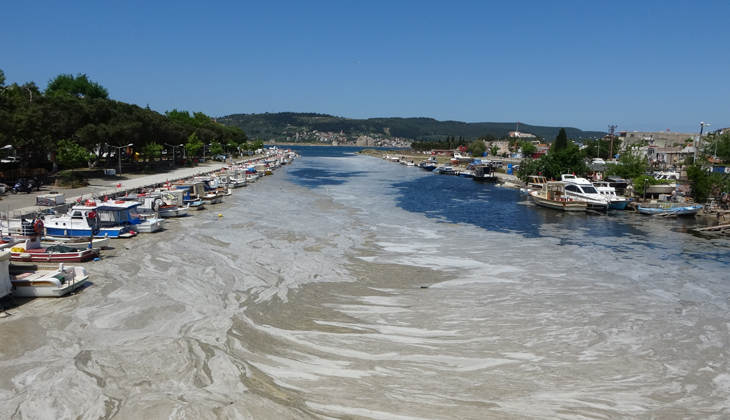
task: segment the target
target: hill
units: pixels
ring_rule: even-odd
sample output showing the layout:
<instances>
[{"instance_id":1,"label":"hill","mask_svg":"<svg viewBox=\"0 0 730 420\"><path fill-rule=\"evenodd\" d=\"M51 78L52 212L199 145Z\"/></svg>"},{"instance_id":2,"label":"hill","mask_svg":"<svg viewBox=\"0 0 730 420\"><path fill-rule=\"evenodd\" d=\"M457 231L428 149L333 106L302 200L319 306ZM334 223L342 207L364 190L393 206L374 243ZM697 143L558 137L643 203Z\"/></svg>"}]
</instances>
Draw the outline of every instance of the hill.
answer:
<instances>
[{"instance_id":1,"label":"hill","mask_svg":"<svg viewBox=\"0 0 730 420\"><path fill-rule=\"evenodd\" d=\"M379 138L398 138L417 141L435 141L444 140L447 136L462 137L469 141L491 134L500 139L516 129L516 123L496 123L486 122L470 123L455 121L439 121L432 118L385 118L353 119L323 114L282 112L281 113L247 114L234 114L216 119L219 123L229 126L236 126L242 129L250 139L260 139L266 141L275 140L279 142L324 141L322 133L333 133L342 141L354 141L361 135ZM553 141L562 127L536 126L520 123L518 131L533 134L549 142ZM603 137L606 132L586 131L570 127L564 127L569 138L576 140L591 137Z\"/></svg>"}]
</instances>

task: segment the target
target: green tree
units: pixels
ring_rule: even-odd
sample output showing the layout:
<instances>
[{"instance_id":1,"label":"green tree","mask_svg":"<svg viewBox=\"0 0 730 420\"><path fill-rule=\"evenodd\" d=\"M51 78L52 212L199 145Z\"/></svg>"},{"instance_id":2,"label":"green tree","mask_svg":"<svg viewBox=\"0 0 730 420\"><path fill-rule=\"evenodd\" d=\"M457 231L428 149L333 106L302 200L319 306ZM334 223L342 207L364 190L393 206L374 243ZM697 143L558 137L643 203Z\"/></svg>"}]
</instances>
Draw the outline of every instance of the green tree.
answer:
<instances>
[{"instance_id":1,"label":"green tree","mask_svg":"<svg viewBox=\"0 0 730 420\"><path fill-rule=\"evenodd\" d=\"M163 146L153 142L147 144L142 147L142 153L143 151L145 161L154 161L154 157L161 153Z\"/></svg>"},{"instance_id":2,"label":"green tree","mask_svg":"<svg viewBox=\"0 0 730 420\"><path fill-rule=\"evenodd\" d=\"M188 141L185 145L186 154L191 157L198 156L202 150L204 145L202 141L198 138L197 133L193 133L188 137Z\"/></svg>"},{"instance_id":3,"label":"green tree","mask_svg":"<svg viewBox=\"0 0 730 420\"><path fill-rule=\"evenodd\" d=\"M634 179L645 174L646 172L648 163L647 158L643 153L638 152L638 149L630 149L620 154L619 159L619 164L607 163L606 166L606 173L609 175L616 175L622 178L629 179Z\"/></svg>"},{"instance_id":4,"label":"green tree","mask_svg":"<svg viewBox=\"0 0 730 420\"><path fill-rule=\"evenodd\" d=\"M497 155L499 151L499 146L492 144L489 150L489 155L492 156L497 156Z\"/></svg>"},{"instance_id":5,"label":"green tree","mask_svg":"<svg viewBox=\"0 0 730 420\"><path fill-rule=\"evenodd\" d=\"M535 146L532 142L526 141L522 141L520 144L520 148L522 149L522 153L523 157L531 157L536 151L537 153L537 146Z\"/></svg>"},{"instance_id":6,"label":"green tree","mask_svg":"<svg viewBox=\"0 0 730 420\"><path fill-rule=\"evenodd\" d=\"M61 74L50 80L44 95L52 97L62 95L68 95L80 98L97 98L108 99L108 91L103 87L97 83L89 80L86 74L79 74L75 77L70 74Z\"/></svg>"},{"instance_id":7,"label":"green tree","mask_svg":"<svg viewBox=\"0 0 730 420\"><path fill-rule=\"evenodd\" d=\"M72 169L83 166L90 160L94 158L93 154L72 140L64 139L58 142L58 145L56 158L59 164L65 168Z\"/></svg>"},{"instance_id":8,"label":"green tree","mask_svg":"<svg viewBox=\"0 0 730 420\"><path fill-rule=\"evenodd\" d=\"M551 152L557 152L566 149L568 146L568 140L567 135L564 128L562 128L557 136L552 148L551 147Z\"/></svg>"},{"instance_id":9,"label":"green tree","mask_svg":"<svg viewBox=\"0 0 730 420\"><path fill-rule=\"evenodd\" d=\"M486 151L486 146L483 140L475 140L469 144L468 149L471 153L473 157L481 157Z\"/></svg>"},{"instance_id":10,"label":"green tree","mask_svg":"<svg viewBox=\"0 0 730 420\"><path fill-rule=\"evenodd\" d=\"M224 149L222 145L218 142L212 142L210 145L209 152L213 155L217 155L222 154L224 153Z\"/></svg>"},{"instance_id":11,"label":"green tree","mask_svg":"<svg viewBox=\"0 0 730 420\"><path fill-rule=\"evenodd\" d=\"M701 149L701 154L708 157L715 156L724 163L730 163L730 130L722 134L716 133L711 133L703 137Z\"/></svg>"},{"instance_id":12,"label":"green tree","mask_svg":"<svg viewBox=\"0 0 730 420\"><path fill-rule=\"evenodd\" d=\"M583 155L577 145L569 144L567 148L557 151L552 151L548 154L533 160L527 159L522 162L518 175L525 183L530 175L541 175L549 178L560 179L562 174L569 174L573 173L583 175L588 169L584 162Z\"/></svg>"}]
</instances>

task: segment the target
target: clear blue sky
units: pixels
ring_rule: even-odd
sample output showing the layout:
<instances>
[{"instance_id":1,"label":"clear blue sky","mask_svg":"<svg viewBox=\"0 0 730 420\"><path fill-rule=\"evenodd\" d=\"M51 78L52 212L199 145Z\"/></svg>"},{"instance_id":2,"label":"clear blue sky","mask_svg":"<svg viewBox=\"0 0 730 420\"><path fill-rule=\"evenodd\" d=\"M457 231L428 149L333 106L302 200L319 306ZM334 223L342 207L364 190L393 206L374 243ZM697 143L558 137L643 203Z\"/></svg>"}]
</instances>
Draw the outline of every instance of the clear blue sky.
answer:
<instances>
[{"instance_id":1,"label":"clear blue sky","mask_svg":"<svg viewBox=\"0 0 730 420\"><path fill-rule=\"evenodd\" d=\"M352 118L389 117L424 117L471 122L514 122L605 131L610 123L620 130L697 132L701 121L711 123L710 129L730 126L730 1L577 1L244 1L10 1L0 4L0 68L6 73L6 83L34 81L42 90L59 73L83 73L109 90L112 99L147 106L161 113L174 108L221 116L234 113L291 112L317 112Z\"/></svg>"}]
</instances>

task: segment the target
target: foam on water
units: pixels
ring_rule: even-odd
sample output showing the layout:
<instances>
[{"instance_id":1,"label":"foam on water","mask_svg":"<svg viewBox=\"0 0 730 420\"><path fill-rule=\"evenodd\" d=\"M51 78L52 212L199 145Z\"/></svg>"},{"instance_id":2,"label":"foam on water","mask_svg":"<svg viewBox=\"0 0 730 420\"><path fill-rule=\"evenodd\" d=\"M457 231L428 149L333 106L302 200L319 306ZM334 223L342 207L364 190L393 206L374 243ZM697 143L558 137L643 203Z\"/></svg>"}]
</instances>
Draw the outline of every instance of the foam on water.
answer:
<instances>
[{"instance_id":1,"label":"foam on water","mask_svg":"<svg viewBox=\"0 0 730 420\"><path fill-rule=\"evenodd\" d=\"M414 199L412 186L427 186L428 173L372 158L352 156L336 158L305 158L228 197L225 205L171 223L168 231L114 244L118 252L89 267L94 285L76 296L58 300L35 300L19 307L2 324L11 340L3 344L0 365L0 417L37 418L323 418L342 417L422 419L449 418L726 418L730 372L727 347L730 328L727 241L710 241L666 228L666 221L626 214L608 217L554 216L522 203L529 232L514 223L508 230L469 214L478 224L458 219L438 205L432 213L402 209L404 201L440 199L434 190L453 191L469 180L445 177ZM513 192L486 185L475 195L449 202L456 209L504 200ZM483 214L483 218L509 219L509 214Z\"/></svg>"}]
</instances>

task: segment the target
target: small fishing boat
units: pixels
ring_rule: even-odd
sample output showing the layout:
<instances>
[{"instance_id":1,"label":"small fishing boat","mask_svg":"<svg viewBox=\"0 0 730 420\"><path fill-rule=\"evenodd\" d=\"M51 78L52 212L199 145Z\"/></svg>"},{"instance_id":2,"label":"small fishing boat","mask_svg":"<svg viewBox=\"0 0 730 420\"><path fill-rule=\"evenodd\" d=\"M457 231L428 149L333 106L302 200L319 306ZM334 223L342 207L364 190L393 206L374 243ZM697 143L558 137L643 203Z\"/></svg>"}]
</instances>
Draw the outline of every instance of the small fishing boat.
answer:
<instances>
[{"instance_id":1,"label":"small fishing boat","mask_svg":"<svg viewBox=\"0 0 730 420\"><path fill-rule=\"evenodd\" d=\"M585 212L589 205L584 201L578 200L574 197L569 196L566 191L567 183L561 182L547 182L542 190L534 190L529 193L536 205L540 206L568 212Z\"/></svg>"},{"instance_id":2,"label":"small fishing boat","mask_svg":"<svg viewBox=\"0 0 730 420\"><path fill-rule=\"evenodd\" d=\"M140 203L127 203L123 201L109 202L99 205L94 201L89 200L71 208L67 214L46 216L44 226L46 235L57 237L78 237L89 238L92 234L96 237L129 238L137 234L137 225L140 221L139 216L135 209Z\"/></svg>"},{"instance_id":3,"label":"small fishing boat","mask_svg":"<svg viewBox=\"0 0 730 420\"><path fill-rule=\"evenodd\" d=\"M11 255L10 250L0 250L0 285L0 290L5 290L8 281L12 288L12 296L17 297L60 297L80 288L85 284L88 278L85 268L78 266L66 266L63 262L58 265L18 265L10 263Z\"/></svg>"},{"instance_id":4,"label":"small fishing boat","mask_svg":"<svg viewBox=\"0 0 730 420\"><path fill-rule=\"evenodd\" d=\"M14 245L10 248L12 261L33 262L82 262L94 260L99 257L99 251L96 249L85 249L79 250L59 244L45 248L41 246L41 241L39 236L34 236Z\"/></svg>"},{"instance_id":5,"label":"small fishing boat","mask_svg":"<svg viewBox=\"0 0 730 420\"><path fill-rule=\"evenodd\" d=\"M42 236L40 247L46 248L57 245L62 245L77 250L81 250L90 248L95 249L106 249L110 243L110 237L93 237L90 242L88 238L77 237L73 238L67 238L47 236Z\"/></svg>"},{"instance_id":6,"label":"small fishing boat","mask_svg":"<svg viewBox=\"0 0 730 420\"><path fill-rule=\"evenodd\" d=\"M703 207L703 205L696 205L684 206L673 203L656 203L654 204L643 204L637 205L636 209L639 213L647 215L678 216L695 216Z\"/></svg>"}]
</instances>

